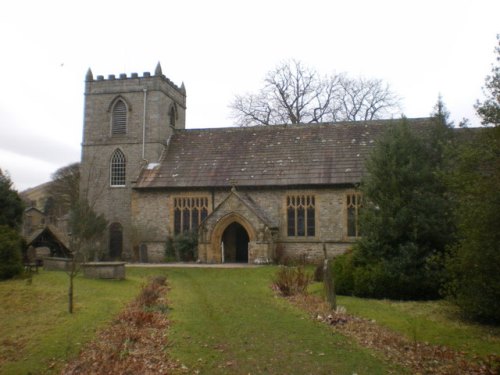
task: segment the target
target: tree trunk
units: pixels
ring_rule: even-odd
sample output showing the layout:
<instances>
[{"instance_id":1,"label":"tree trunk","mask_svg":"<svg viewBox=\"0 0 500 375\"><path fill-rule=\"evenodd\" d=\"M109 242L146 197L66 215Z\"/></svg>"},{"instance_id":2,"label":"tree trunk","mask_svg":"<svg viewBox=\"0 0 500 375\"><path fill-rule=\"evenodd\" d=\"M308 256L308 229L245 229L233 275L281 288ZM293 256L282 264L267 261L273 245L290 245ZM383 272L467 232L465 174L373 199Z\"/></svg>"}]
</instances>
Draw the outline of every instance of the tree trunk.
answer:
<instances>
[{"instance_id":1,"label":"tree trunk","mask_svg":"<svg viewBox=\"0 0 500 375\"><path fill-rule=\"evenodd\" d=\"M69 275L70 283L69 282L68 299L68 311L71 315L73 312L73 283L74 275L73 273Z\"/></svg>"}]
</instances>

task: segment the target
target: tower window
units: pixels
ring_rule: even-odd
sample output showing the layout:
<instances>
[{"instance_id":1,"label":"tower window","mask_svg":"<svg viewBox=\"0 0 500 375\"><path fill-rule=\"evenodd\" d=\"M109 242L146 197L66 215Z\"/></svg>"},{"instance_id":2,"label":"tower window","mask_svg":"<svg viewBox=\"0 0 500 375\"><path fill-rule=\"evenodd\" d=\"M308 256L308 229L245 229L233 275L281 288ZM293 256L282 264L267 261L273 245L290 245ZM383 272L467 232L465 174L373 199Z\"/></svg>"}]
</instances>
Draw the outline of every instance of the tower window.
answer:
<instances>
[{"instance_id":1,"label":"tower window","mask_svg":"<svg viewBox=\"0 0 500 375\"><path fill-rule=\"evenodd\" d=\"M127 107L123 100L119 99L113 107L112 116L112 128L111 132L113 136L114 135L126 134L127 126Z\"/></svg>"},{"instance_id":2,"label":"tower window","mask_svg":"<svg viewBox=\"0 0 500 375\"><path fill-rule=\"evenodd\" d=\"M126 161L125 156L121 150L117 149L113 154L111 159L110 174L110 182L111 186L125 186L126 176Z\"/></svg>"},{"instance_id":3,"label":"tower window","mask_svg":"<svg viewBox=\"0 0 500 375\"><path fill-rule=\"evenodd\" d=\"M175 105L172 105L170 108L168 115L169 125L170 126L174 128L175 128L176 116L176 112Z\"/></svg>"}]
</instances>

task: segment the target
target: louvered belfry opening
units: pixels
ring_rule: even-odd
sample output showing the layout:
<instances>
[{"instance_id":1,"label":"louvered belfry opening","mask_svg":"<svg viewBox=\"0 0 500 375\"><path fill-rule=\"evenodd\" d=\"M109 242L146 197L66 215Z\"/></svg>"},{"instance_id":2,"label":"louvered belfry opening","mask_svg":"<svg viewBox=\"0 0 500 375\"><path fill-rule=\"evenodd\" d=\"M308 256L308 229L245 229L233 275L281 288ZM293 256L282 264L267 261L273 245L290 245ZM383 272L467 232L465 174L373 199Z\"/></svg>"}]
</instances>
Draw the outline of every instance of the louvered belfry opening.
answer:
<instances>
[{"instance_id":1,"label":"louvered belfry opening","mask_svg":"<svg viewBox=\"0 0 500 375\"><path fill-rule=\"evenodd\" d=\"M111 161L110 182L111 186L125 186L126 178L126 163L125 156L121 150L117 149L113 154Z\"/></svg>"},{"instance_id":2,"label":"louvered belfry opening","mask_svg":"<svg viewBox=\"0 0 500 375\"><path fill-rule=\"evenodd\" d=\"M113 108L112 117L112 135L126 134L127 126L127 106L122 100L118 100L115 104Z\"/></svg>"}]
</instances>

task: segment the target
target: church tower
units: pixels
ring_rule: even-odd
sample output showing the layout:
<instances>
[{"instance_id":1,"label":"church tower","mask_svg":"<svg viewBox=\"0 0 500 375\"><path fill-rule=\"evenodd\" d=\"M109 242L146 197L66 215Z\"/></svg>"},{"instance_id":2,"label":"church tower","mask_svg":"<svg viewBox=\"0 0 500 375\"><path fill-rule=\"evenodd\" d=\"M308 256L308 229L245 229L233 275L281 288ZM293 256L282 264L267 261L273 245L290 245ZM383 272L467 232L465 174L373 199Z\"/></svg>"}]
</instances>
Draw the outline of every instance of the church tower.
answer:
<instances>
[{"instance_id":1,"label":"church tower","mask_svg":"<svg viewBox=\"0 0 500 375\"><path fill-rule=\"evenodd\" d=\"M101 245L104 257L111 259L131 259L133 252L130 246L133 229L131 223L131 199L132 189L141 169L151 163L158 162L169 138L175 130L185 128L186 94L184 83L179 87L163 75L159 62L153 75L145 71L141 77L136 73L118 75L109 75L107 79L99 75L94 79L92 71L88 70L85 81L84 121L81 166L81 192L96 212L104 214L109 223L107 243Z\"/></svg>"}]
</instances>

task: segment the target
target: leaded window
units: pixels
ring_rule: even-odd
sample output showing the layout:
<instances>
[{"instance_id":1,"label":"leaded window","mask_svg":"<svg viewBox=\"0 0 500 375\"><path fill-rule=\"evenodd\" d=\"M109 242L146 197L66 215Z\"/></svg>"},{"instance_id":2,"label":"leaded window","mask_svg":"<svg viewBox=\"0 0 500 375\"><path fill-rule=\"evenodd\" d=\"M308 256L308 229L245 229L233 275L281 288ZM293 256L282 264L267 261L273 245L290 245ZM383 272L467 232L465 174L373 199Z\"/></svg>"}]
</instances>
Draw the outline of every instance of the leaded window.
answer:
<instances>
[{"instance_id":1,"label":"leaded window","mask_svg":"<svg viewBox=\"0 0 500 375\"><path fill-rule=\"evenodd\" d=\"M112 135L126 134L127 128L127 107L124 101L120 99L114 104L112 114L112 127L111 131Z\"/></svg>"},{"instance_id":2,"label":"leaded window","mask_svg":"<svg viewBox=\"0 0 500 375\"><path fill-rule=\"evenodd\" d=\"M174 234L184 233L197 230L199 225L208 215L208 197L176 197L173 204L174 212Z\"/></svg>"},{"instance_id":3,"label":"leaded window","mask_svg":"<svg viewBox=\"0 0 500 375\"><path fill-rule=\"evenodd\" d=\"M360 212L362 208L362 197L361 193L351 193L346 196L347 216L347 237L358 237L361 235L359 225L359 218Z\"/></svg>"},{"instance_id":4,"label":"leaded window","mask_svg":"<svg viewBox=\"0 0 500 375\"><path fill-rule=\"evenodd\" d=\"M126 161L125 156L121 150L117 149L113 154L111 159L110 172L110 186L125 186L126 182Z\"/></svg>"},{"instance_id":5,"label":"leaded window","mask_svg":"<svg viewBox=\"0 0 500 375\"><path fill-rule=\"evenodd\" d=\"M311 237L315 236L315 197L311 195L293 195L287 197L286 201L287 205L287 234L291 237Z\"/></svg>"}]
</instances>

